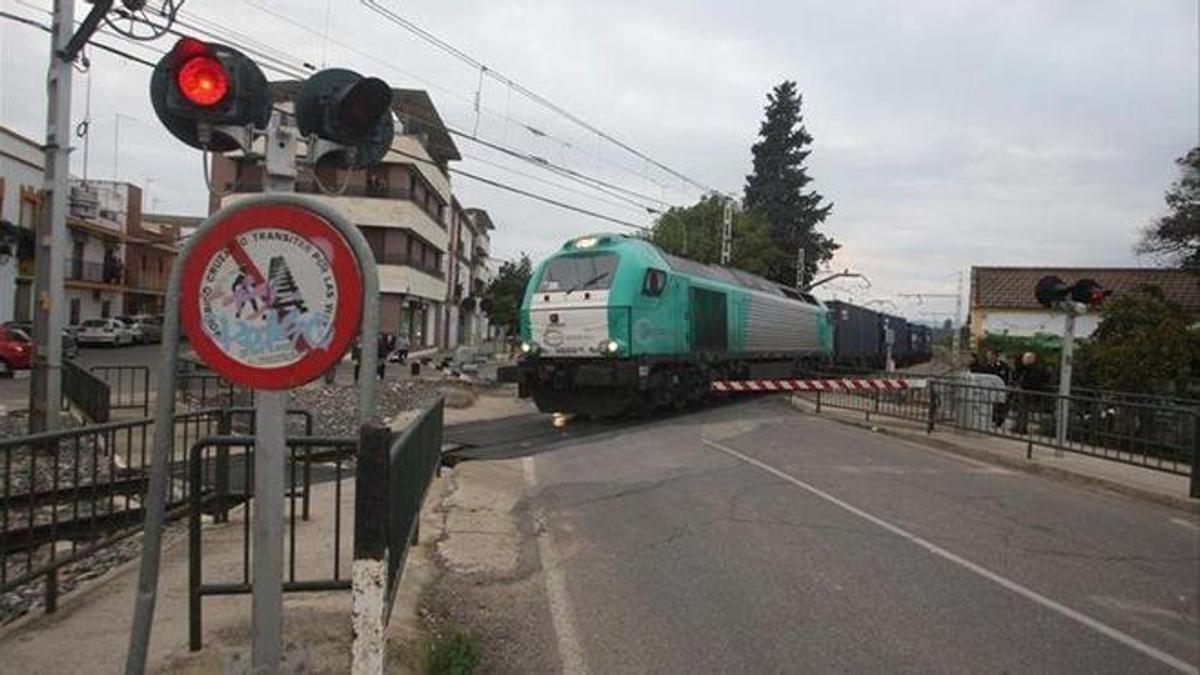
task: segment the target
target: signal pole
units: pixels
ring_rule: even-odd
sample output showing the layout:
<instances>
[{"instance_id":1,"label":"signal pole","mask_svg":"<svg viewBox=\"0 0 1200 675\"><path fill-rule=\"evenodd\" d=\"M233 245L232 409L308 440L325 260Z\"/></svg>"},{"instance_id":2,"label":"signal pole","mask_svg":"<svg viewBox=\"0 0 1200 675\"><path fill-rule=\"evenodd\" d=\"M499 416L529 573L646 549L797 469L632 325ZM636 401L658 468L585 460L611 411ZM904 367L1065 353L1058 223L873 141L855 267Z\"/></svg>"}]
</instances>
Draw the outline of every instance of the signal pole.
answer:
<instances>
[{"instance_id":1,"label":"signal pole","mask_svg":"<svg viewBox=\"0 0 1200 675\"><path fill-rule=\"evenodd\" d=\"M51 50L47 81L47 131L44 154L44 177L41 214L37 221L33 303L34 307L34 334L36 345L31 374L29 431L33 433L58 429L61 403L62 334L66 201L69 184L72 60L67 51L73 37L74 21L74 0L55 0L52 24Z\"/></svg>"},{"instance_id":2,"label":"signal pole","mask_svg":"<svg viewBox=\"0 0 1200 675\"><path fill-rule=\"evenodd\" d=\"M726 198L724 205L723 227L721 257L721 266L728 266L731 257L732 239L732 226L733 204L732 199Z\"/></svg>"}]
</instances>

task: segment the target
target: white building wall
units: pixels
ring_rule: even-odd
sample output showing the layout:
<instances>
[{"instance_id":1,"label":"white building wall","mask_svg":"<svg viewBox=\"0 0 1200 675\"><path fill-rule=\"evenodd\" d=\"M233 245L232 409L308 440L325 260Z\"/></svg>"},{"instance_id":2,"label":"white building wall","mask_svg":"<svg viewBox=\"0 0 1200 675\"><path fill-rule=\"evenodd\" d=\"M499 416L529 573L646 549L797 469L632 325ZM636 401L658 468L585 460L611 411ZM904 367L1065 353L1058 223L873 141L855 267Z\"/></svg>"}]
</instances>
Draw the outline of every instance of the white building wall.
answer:
<instances>
[{"instance_id":1,"label":"white building wall","mask_svg":"<svg viewBox=\"0 0 1200 675\"><path fill-rule=\"evenodd\" d=\"M983 313L982 321L983 333L1004 334L1020 337L1028 337L1040 333L1055 335L1062 335L1065 325L1064 315L1060 312L1050 312L1010 310L989 310L977 308L972 311ZM1101 317L1099 313L1090 313L1076 317L1075 334L1077 338L1089 337L1096 329Z\"/></svg>"},{"instance_id":2,"label":"white building wall","mask_svg":"<svg viewBox=\"0 0 1200 675\"><path fill-rule=\"evenodd\" d=\"M43 154L39 146L31 140L0 127L0 176L3 180L3 193L0 197L0 218L17 225L33 228L35 223L29 222L32 214L28 211L22 216L21 188L41 190L44 181ZM15 315L15 305L18 270L18 261L14 253L10 260L0 264L0 322L13 320Z\"/></svg>"}]
</instances>

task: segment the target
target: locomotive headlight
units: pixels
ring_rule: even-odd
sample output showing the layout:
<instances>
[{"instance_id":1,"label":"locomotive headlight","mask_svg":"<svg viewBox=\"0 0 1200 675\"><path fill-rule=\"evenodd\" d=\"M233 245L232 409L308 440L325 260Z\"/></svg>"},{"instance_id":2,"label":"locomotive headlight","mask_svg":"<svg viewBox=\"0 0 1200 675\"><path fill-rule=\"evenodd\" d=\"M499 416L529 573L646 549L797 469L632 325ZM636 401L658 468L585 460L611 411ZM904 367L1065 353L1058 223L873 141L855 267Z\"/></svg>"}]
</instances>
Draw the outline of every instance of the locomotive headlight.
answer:
<instances>
[{"instance_id":1,"label":"locomotive headlight","mask_svg":"<svg viewBox=\"0 0 1200 675\"><path fill-rule=\"evenodd\" d=\"M618 353L620 349L620 345L616 340L611 340L606 343L604 347L607 353L611 355L614 355Z\"/></svg>"},{"instance_id":2,"label":"locomotive headlight","mask_svg":"<svg viewBox=\"0 0 1200 675\"><path fill-rule=\"evenodd\" d=\"M522 342L521 347L522 353L527 354L535 354L537 350L537 345L533 343L529 342Z\"/></svg>"}]
</instances>

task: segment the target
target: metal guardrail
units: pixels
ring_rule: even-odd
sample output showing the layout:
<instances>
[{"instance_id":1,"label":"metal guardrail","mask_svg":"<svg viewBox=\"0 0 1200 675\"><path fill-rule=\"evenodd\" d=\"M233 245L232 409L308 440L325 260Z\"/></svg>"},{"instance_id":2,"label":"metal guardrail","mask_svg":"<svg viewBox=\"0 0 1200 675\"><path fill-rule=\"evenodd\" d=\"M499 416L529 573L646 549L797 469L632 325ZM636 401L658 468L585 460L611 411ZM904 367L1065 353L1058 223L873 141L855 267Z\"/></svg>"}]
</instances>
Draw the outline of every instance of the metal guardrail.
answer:
<instances>
[{"instance_id":1,"label":"metal guardrail","mask_svg":"<svg viewBox=\"0 0 1200 675\"><path fill-rule=\"evenodd\" d=\"M250 557L252 546L251 514L254 480L253 472L255 439L251 436L223 436L201 438L191 447L188 460L189 482L189 577L189 650L198 651L202 646L202 605L204 596L248 594L252 592ZM288 461L286 559L287 573L283 586L283 592L306 592L350 589L351 581L345 574L341 559L343 540L342 485L348 474L347 465L354 456L358 441L353 438L330 438L299 437L287 439L289 454ZM310 519L311 486L314 482L314 463L329 475L315 477L316 481L332 481L333 553L331 577L317 579L301 579L297 577L297 521ZM215 522L228 522L229 510L240 504L248 505L242 520L240 546L242 562L240 579L205 583L203 575L202 513L212 513Z\"/></svg>"},{"instance_id":2,"label":"metal guardrail","mask_svg":"<svg viewBox=\"0 0 1200 675\"><path fill-rule=\"evenodd\" d=\"M110 391L109 410L126 409L141 410L144 417L150 417L150 367L141 365L98 365L90 367L90 372L108 385Z\"/></svg>"},{"instance_id":3,"label":"metal guardrail","mask_svg":"<svg viewBox=\"0 0 1200 675\"><path fill-rule=\"evenodd\" d=\"M73 361L65 361L62 366L62 394L64 399L77 408L89 420L94 423L102 424L110 421L111 397L109 385L102 379L91 373Z\"/></svg>"},{"instance_id":4,"label":"metal guardrail","mask_svg":"<svg viewBox=\"0 0 1200 675\"><path fill-rule=\"evenodd\" d=\"M419 516L428 488L439 471L443 432L444 400L438 399L399 435L382 425L369 425L363 428L357 456L355 512L374 514L369 518L356 518L354 556L356 560L383 561L385 573L383 592L383 625L388 623L409 547L416 542L419 532Z\"/></svg>"},{"instance_id":5,"label":"metal guardrail","mask_svg":"<svg viewBox=\"0 0 1200 675\"><path fill-rule=\"evenodd\" d=\"M142 503L148 480L154 422L147 419L93 425L0 440L0 594L34 583L41 583L46 612L56 610L61 568L81 561L141 530L143 520ZM186 483L182 480L187 447L197 438L217 432L223 418L220 411L208 410L176 415L172 456L179 467L169 474L169 493L173 509L186 502Z\"/></svg>"},{"instance_id":6,"label":"metal guardrail","mask_svg":"<svg viewBox=\"0 0 1200 675\"><path fill-rule=\"evenodd\" d=\"M1184 476L1191 476L1190 496L1200 498L1200 408L1127 402L1104 396L1061 396L1051 393L985 386L949 379L928 379L928 387L897 392L817 392L813 395L818 413L824 407L862 411L868 420L873 415L902 419L923 424L929 434L941 427L1011 439L1025 443L1030 457L1034 446L1052 448ZM1066 436L1058 433L1058 422L1065 417L1067 424Z\"/></svg>"},{"instance_id":7,"label":"metal guardrail","mask_svg":"<svg viewBox=\"0 0 1200 675\"><path fill-rule=\"evenodd\" d=\"M253 406L255 398L253 390L238 387L212 372L179 372L176 377L176 385L175 400L177 409L220 407L224 408Z\"/></svg>"}]
</instances>

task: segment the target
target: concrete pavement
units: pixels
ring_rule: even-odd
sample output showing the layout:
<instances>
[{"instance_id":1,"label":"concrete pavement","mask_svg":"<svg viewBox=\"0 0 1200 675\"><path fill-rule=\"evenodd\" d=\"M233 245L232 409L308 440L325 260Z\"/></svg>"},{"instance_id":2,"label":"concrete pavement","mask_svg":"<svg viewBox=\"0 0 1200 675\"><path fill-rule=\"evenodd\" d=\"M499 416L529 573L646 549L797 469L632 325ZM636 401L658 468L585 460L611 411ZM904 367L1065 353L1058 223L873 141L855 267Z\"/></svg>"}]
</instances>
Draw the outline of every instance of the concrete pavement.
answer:
<instances>
[{"instance_id":1,"label":"concrete pavement","mask_svg":"<svg viewBox=\"0 0 1200 675\"><path fill-rule=\"evenodd\" d=\"M463 464L454 471L459 490L515 490L517 499L490 499L514 525L499 537L518 553L510 570L456 567L453 550L442 553L448 568L431 595L449 615L472 626L484 640L491 669L502 672L554 669L582 672L852 671L857 672L1194 672L1200 660L1200 520L1191 514L931 450L897 439L798 414L780 400L760 400L572 441L523 459Z\"/></svg>"}]
</instances>

